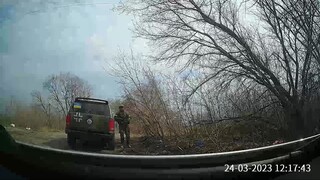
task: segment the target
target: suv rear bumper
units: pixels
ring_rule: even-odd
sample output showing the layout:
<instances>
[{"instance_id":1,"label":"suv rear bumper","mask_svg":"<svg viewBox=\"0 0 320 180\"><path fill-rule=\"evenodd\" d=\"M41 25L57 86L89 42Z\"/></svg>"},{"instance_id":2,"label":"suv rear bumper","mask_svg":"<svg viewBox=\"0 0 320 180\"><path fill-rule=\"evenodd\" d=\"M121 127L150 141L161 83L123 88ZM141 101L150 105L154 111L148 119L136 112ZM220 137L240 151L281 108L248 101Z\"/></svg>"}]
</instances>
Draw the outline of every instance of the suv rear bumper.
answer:
<instances>
[{"instance_id":1,"label":"suv rear bumper","mask_svg":"<svg viewBox=\"0 0 320 180\"><path fill-rule=\"evenodd\" d=\"M113 139L114 138L114 134L108 133L101 133L87 132L74 130L66 129L65 132L69 135L70 135L74 138L83 140L88 141L108 141Z\"/></svg>"}]
</instances>

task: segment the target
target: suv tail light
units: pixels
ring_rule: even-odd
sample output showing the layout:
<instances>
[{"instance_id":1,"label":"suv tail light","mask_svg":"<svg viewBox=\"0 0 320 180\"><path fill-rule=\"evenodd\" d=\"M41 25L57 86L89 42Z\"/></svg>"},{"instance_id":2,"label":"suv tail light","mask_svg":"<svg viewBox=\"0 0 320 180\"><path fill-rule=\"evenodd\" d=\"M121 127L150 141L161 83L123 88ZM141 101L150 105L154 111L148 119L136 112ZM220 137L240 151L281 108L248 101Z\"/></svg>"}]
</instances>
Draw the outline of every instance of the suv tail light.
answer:
<instances>
[{"instance_id":1,"label":"suv tail light","mask_svg":"<svg viewBox=\"0 0 320 180\"><path fill-rule=\"evenodd\" d=\"M109 121L109 127L108 125L109 129L109 133L114 133L115 127L115 123L114 119L111 118Z\"/></svg>"},{"instance_id":2,"label":"suv tail light","mask_svg":"<svg viewBox=\"0 0 320 180\"><path fill-rule=\"evenodd\" d=\"M72 116L68 115L66 117L66 126L69 126L71 121L71 117Z\"/></svg>"}]
</instances>

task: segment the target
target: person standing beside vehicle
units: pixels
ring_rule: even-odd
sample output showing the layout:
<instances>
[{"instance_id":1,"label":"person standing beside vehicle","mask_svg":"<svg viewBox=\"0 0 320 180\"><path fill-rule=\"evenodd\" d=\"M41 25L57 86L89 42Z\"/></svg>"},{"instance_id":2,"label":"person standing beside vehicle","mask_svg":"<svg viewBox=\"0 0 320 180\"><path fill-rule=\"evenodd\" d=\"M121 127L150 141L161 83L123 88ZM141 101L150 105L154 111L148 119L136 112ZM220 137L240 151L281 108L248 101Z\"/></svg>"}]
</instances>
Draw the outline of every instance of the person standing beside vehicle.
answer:
<instances>
[{"instance_id":1,"label":"person standing beside vehicle","mask_svg":"<svg viewBox=\"0 0 320 180\"><path fill-rule=\"evenodd\" d=\"M124 134L126 137L126 141L127 147L131 148L130 143L130 130L129 126L130 122L130 118L129 114L124 111L124 106L122 105L119 106L119 110L116 114L114 118L116 122L117 122L119 126L119 130L121 142L122 147L123 149L124 143Z\"/></svg>"}]
</instances>

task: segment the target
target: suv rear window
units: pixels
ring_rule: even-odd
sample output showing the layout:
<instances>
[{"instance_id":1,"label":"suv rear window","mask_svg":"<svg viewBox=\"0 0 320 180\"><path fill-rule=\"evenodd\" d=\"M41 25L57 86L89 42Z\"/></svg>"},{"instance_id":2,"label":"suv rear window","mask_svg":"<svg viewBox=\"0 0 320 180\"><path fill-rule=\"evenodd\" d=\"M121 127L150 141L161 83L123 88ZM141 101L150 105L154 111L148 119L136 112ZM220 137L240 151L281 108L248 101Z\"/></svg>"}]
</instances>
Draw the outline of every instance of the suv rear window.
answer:
<instances>
[{"instance_id":1,"label":"suv rear window","mask_svg":"<svg viewBox=\"0 0 320 180\"><path fill-rule=\"evenodd\" d=\"M70 108L72 108L74 112L78 112L92 114L102 115L109 116L110 114L109 106L107 104L99 103L90 102L82 101L77 101L79 102L74 102L73 106Z\"/></svg>"}]
</instances>

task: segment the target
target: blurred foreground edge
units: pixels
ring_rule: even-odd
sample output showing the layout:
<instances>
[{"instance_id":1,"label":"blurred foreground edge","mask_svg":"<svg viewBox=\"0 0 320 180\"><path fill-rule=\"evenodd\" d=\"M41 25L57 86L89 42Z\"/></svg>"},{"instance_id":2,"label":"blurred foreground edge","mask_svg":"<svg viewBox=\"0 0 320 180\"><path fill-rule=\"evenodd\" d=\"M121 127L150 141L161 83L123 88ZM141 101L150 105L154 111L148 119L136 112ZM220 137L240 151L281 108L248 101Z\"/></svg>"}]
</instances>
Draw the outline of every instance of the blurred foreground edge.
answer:
<instances>
[{"instance_id":1,"label":"blurred foreground edge","mask_svg":"<svg viewBox=\"0 0 320 180\"><path fill-rule=\"evenodd\" d=\"M314 159L320 155L320 134L312 136L299 140L276 145L269 146L245 150L219 153L188 155L150 156L100 154L56 149L38 146L20 142L14 140L1 124L0 127L0 180L6 177L2 175L1 166L18 175L17 177L54 179L63 177L66 178L86 178L91 179L95 178L114 179L246 179L250 178L269 179L284 175L279 173L251 173L225 172L225 164L247 164L251 163L258 164L304 164L309 163Z\"/></svg>"}]
</instances>

